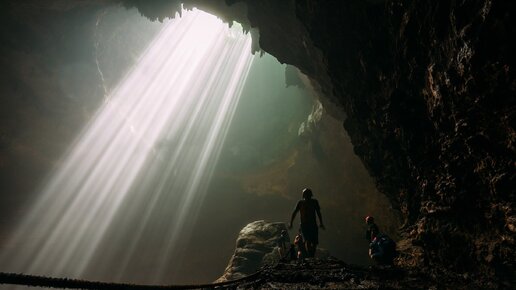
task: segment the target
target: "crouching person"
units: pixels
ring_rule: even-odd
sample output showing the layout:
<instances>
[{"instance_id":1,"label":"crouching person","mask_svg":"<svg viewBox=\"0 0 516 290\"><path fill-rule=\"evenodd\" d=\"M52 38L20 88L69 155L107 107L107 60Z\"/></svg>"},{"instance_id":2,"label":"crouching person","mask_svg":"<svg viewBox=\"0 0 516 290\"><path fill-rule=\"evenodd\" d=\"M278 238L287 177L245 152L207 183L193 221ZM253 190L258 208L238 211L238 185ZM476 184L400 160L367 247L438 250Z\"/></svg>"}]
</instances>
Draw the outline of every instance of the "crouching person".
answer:
<instances>
[{"instance_id":1,"label":"crouching person","mask_svg":"<svg viewBox=\"0 0 516 290\"><path fill-rule=\"evenodd\" d=\"M396 244L391 238L384 234L379 233L373 240L370 244L369 249L369 254L370 258L374 260L377 264L384 265L392 265L395 257L397 257Z\"/></svg>"}]
</instances>

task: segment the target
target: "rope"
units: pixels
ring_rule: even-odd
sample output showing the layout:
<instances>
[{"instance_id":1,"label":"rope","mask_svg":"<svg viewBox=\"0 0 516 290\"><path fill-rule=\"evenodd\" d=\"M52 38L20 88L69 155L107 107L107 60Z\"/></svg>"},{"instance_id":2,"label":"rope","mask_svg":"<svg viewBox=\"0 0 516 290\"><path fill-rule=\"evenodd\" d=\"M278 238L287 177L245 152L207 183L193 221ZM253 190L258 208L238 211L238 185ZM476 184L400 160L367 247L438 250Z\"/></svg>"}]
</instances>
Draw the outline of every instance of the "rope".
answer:
<instances>
[{"instance_id":1,"label":"rope","mask_svg":"<svg viewBox=\"0 0 516 290\"><path fill-rule=\"evenodd\" d=\"M93 281L74 279L50 277L13 273L0 272L0 284L19 285L33 287L43 287L63 289L85 289L108 290L152 290L175 289L209 289L222 288L253 279L264 273L265 268L263 268L252 274L236 279L222 282L203 284L177 285L152 285L134 284ZM289 252L286 252L275 265L270 266L274 268L278 265L280 261L288 257Z\"/></svg>"},{"instance_id":2,"label":"rope","mask_svg":"<svg viewBox=\"0 0 516 290\"><path fill-rule=\"evenodd\" d=\"M211 289L228 286L244 281L253 279L261 274L264 270L261 270L255 273L238 279L222 282L206 284L178 285L144 285L121 283L112 283L93 281L63 278L48 277L22 274L0 272L0 284L21 285L25 286L44 287L67 289L86 289L109 290L113 289L120 290L136 290L181 289Z\"/></svg>"}]
</instances>

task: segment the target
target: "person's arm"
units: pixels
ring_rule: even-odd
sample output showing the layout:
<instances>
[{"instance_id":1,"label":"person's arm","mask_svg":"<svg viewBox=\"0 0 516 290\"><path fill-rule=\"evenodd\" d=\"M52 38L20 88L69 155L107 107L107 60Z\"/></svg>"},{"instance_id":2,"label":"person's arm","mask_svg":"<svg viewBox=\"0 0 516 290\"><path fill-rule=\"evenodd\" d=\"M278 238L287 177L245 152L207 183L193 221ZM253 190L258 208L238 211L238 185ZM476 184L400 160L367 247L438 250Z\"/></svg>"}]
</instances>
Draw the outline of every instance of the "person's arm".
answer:
<instances>
[{"instance_id":1,"label":"person's arm","mask_svg":"<svg viewBox=\"0 0 516 290\"><path fill-rule=\"evenodd\" d=\"M325 228L323 221L322 216L320 209L320 207L318 201L316 201L316 212L320 222L320 226L322 229L326 229Z\"/></svg>"},{"instance_id":2,"label":"person's arm","mask_svg":"<svg viewBox=\"0 0 516 290\"><path fill-rule=\"evenodd\" d=\"M293 223L298 211L299 211L300 203L301 202L298 202L293 212L292 213L290 222L288 228L291 229L292 229L292 227Z\"/></svg>"}]
</instances>

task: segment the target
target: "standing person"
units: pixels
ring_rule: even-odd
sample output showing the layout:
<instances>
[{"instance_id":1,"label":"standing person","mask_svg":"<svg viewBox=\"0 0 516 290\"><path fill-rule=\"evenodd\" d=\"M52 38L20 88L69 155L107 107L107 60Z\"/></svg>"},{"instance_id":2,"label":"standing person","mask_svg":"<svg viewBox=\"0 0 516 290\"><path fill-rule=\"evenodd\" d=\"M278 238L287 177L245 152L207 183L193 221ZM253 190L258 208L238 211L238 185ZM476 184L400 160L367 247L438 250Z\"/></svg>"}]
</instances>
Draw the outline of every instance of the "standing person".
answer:
<instances>
[{"instance_id":1,"label":"standing person","mask_svg":"<svg viewBox=\"0 0 516 290\"><path fill-rule=\"evenodd\" d=\"M318 243L318 228L317 224L316 215L318 216L321 228L325 229L323 222L319 204L317 200L312 198L313 195L311 190L309 188L305 188L302 192L303 199L298 202L292 214L289 226L291 230L294 219L299 211L300 215L301 222L300 226L301 228L301 232L305 242L305 246L307 254L307 257L314 257L315 255L316 247Z\"/></svg>"},{"instance_id":2,"label":"standing person","mask_svg":"<svg viewBox=\"0 0 516 290\"><path fill-rule=\"evenodd\" d=\"M365 219L365 221L367 225L366 236L366 240L368 240L368 242L372 242L376 237L379 233L379 229L377 225L376 225L373 217L371 216L367 216Z\"/></svg>"}]
</instances>

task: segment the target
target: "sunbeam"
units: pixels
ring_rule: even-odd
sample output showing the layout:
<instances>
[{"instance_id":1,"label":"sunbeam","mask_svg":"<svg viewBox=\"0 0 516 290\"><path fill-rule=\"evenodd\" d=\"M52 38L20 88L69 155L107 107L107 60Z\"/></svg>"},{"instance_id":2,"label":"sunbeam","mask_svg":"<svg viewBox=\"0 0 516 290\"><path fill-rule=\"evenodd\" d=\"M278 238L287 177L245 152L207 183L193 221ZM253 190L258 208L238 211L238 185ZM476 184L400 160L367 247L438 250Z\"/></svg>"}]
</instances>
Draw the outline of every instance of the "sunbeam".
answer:
<instances>
[{"instance_id":1,"label":"sunbeam","mask_svg":"<svg viewBox=\"0 0 516 290\"><path fill-rule=\"evenodd\" d=\"M154 277L149 277L148 283L155 281L165 274L162 269L180 250L180 239L186 239L205 195L253 58L251 54L251 39L235 27L231 28L212 15L197 10L183 11L183 15L167 22L156 38L94 116L51 176L26 218L21 222L11 244L24 244L24 252L2 253L1 260L7 261L10 271L36 274L81 277L91 269L103 272L105 265L117 264L116 269L110 268L112 277L122 277L129 264L139 263L151 267ZM138 249L149 249L142 254ZM93 261L111 261L98 264Z\"/></svg>"}]
</instances>

